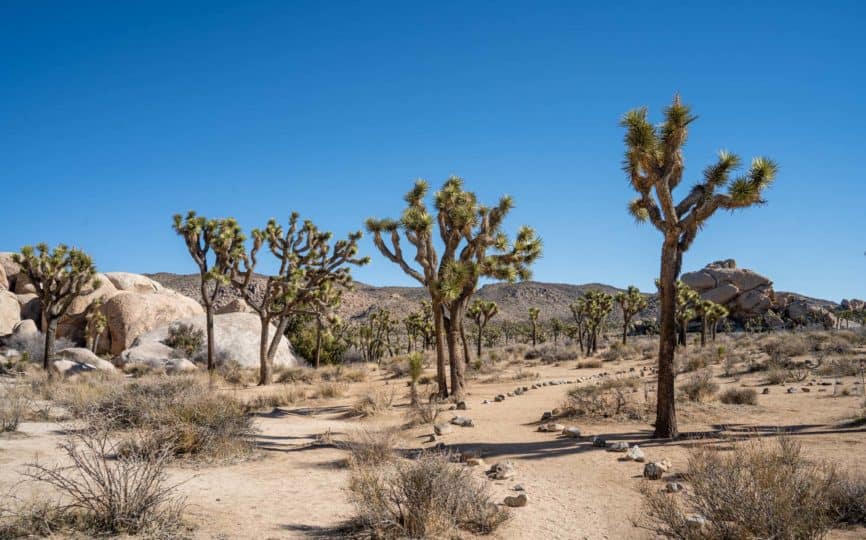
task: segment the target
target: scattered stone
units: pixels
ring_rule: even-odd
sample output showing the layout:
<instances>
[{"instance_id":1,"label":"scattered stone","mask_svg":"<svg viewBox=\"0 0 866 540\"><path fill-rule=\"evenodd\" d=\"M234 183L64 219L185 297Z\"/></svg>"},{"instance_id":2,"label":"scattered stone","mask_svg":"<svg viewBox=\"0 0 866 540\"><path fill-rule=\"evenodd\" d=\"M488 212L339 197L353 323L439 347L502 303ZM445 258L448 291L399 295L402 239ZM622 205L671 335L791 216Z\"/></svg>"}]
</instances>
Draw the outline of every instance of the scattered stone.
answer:
<instances>
[{"instance_id":1,"label":"scattered stone","mask_svg":"<svg viewBox=\"0 0 866 540\"><path fill-rule=\"evenodd\" d=\"M537 384L533 384L531 387L531 389L537 389L539 386Z\"/></svg>"},{"instance_id":2,"label":"scattered stone","mask_svg":"<svg viewBox=\"0 0 866 540\"><path fill-rule=\"evenodd\" d=\"M645 458L644 452L640 449L638 445L635 445L628 449L627 454L627 458L633 461L638 462L644 462Z\"/></svg>"},{"instance_id":3,"label":"scattered stone","mask_svg":"<svg viewBox=\"0 0 866 540\"><path fill-rule=\"evenodd\" d=\"M498 402L504 401L506 397L505 395L500 394L494 397L495 401Z\"/></svg>"},{"instance_id":4,"label":"scattered stone","mask_svg":"<svg viewBox=\"0 0 866 540\"><path fill-rule=\"evenodd\" d=\"M694 533L698 533L706 527L707 523L707 519L699 514L695 514L686 517L686 525L689 530Z\"/></svg>"},{"instance_id":5,"label":"scattered stone","mask_svg":"<svg viewBox=\"0 0 866 540\"><path fill-rule=\"evenodd\" d=\"M506 497L504 500L504 505L514 508L519 507L523 507L527 505L528 501L527 495L524 493L520 493L519 495Z\"/></svg>"},{"instance_id":6,"label":"scattered stone","mask_svg":"<svg viewBox=\"0 0 866 540\"><path fill-rule=\"evenodd\" d=\"M489 404L490 402L490 400L486 399L482 401L482 404Z\"/></svg>"},{"instance_id":7,"label":"scattered stone","mask_svg":"<svg viewBox=\"0 0 866 540\"><path fill-rule=\"evenodd\" d=\"M763 395L766 395L770 393L770 389L767 387L765 387L762 392Z\"/></svg>"},{"instance_id":8,"label":"scattered stone","mask_svg":"<svg viewBox=\"0 0 866 540\"><path fill-rule=\"evenodd\" d=\"M787 389L787 393L790 394L792 394L796 392L796 388L794 387L790 387Z\"/></svg>"},{"instance_id":9,"label":"scattered stone","mask_svg":"<svg viewBox=\"0 0 866 540\"><path fill-rule=\"evenodd\" d=\"M561 424L555 423L543 423L538 426L538 432L561 432L565 430L565 426Z\"/></svg>"},{"instance_id":10,"label":"scattered stone","mask_svg":"<svg viewBox=\"0 0 866 540\"><path fill-rule=\"evenodd\" d=\"M515 473L515 469L514 464L510 461L505 461L503 462L499 462L493 465L486 473L488 477L494 480L506 480L514 477Z\"/></svg>"},{"instance_id":11,"label":"scattered stone","mask_svg":"<svg viewBox=\"0 0 866 540\"><path fill-rule=\"evenodd\" d=\"M515 484L512 489L515 491L525 491L525 489L522 484Z\"/></svg>"},{"instance_id":12,"label":"scattered stone","mask_svg":"<svg viewBox=\"0 0 866 540\"><path fill-rule=\"evenodd\" d=\"M809 393L811 391L810 388L804 387L800 389L802 390L801 391L805 393Z\"/></svg>"},{"instance_id":13,"label":"scattered stone","mask_svg":"<svg viewBox=\"0 0 866 540\"><path fill-rule=\"evenodd\" d=\"M472 419L468 417L460 416L454 416L450 421L451 424L456 425L462 427L474 427Z\"/></svg>"},{"instance_id":14,"label":"scattered stone","mask_svg":"<svg viewBox=\"0 0 866 540\"><path fill-rule=\"evenodd\" d=\"M667 482L665 490L670 493L677 493L683 490L683 485L678 482L672 481Z\"/></svg>"},{"instance_id":15,"label":"scattered stone","mask_svg":"<svg viewBox=\"0 0 866 540\"><path fill-rule=\"evenodd\" d=\"M434 431L435 435L441 436L452 432L452 428L450 424L444 423L434 424Z\"/></svg>"},{"instance_id":16,"label":"scattered stone","mask_svg":"<svg viewBox=\"0 0 866 540\"><path fill-rule=\"evenodd\" d=\"M546 411L542 414L541 419L541 421L545 421L551 419L552 417L553 416L551 411Z\"/></svg>"},{"instance_id":17,"label":"scattered stone","mask_svg":"<svg viewBox=\"0 0 866 540\"><path fill-rule=\"evenodd\" d=\"M508 392L506 393L507 397L514 397L514 394L512 392Z\"/></svg>"},{"instance_id":18,"label":"scattered stone","mask_svg":"<svg viewBox=\"0 0 866 540\"><path fill-rule=\"evenodd\" d=\"M649 463L645 464L643 472L644 477L650 480L656 480L661 479L663 474L665 470L660 463L654 462Z\"/></svg>"},{"instance_id":19,"label":"scattered stone","mask_svg":"<svg viewBox=\"0 0 866 540\"><path fill-rule=\"evenodd\" d=\"M468 409L467 405L465 401L459 401L456 405L456 410L466 410Z\"/></svg>"},{"instance_id":20,"label":"scattered stone","mask_svg":"<svg viewBox=\"0 0 866 540\"><path fill-rule=\"evenodd\" d=\"M479 457L473 457L465 460L465 462L467 466L478 467L482 467L486 466L486 465L483 459Z\"/></svg>"},{"instance_id":21,"label":"scattered stone","mask_svg":"<svg viewBox=\"0 0 866 540\"><path fill-rule=\"evenodd\" d=\"M608 444L608 451L615 452L626 452L629 448L629 444L624 441L616 441Z\"/></svg>"},{"instance_id":22,"label":"scattered stone","mask_svg":"<svg viewBox=\"0 0 866 540\"><path fill-rule=\"evenodd\" d=\"M567 427L562 430L562 435L568 438L581 438L581 432L579 428L575 427Z\"/></svg>"},{"instance_id":23,"label":"scattered stone","mask_svg":"<svg viewBox=\"0 0 866 540\"><path fill-rule=\"evenodd\" d=\"M607 441L603 438L598 436L594 436L592 440L592 443L593 447L604 448L607 446Z\"/></svg>"}]
</instances>

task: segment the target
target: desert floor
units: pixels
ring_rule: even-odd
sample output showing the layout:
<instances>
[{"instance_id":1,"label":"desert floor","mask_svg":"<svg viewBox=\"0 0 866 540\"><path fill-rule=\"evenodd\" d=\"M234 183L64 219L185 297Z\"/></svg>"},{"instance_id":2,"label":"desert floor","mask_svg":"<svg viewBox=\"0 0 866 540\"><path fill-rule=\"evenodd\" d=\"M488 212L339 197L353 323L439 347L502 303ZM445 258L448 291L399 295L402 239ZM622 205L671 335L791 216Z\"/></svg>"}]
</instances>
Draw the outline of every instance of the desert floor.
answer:
<instances>
[{"instance_id":1,"label":"desert floor","mask_svg":"<svg viewBox=\"0 0 866 540\"><path fill-rule=\"evenodd\" d=\"M584 437L576 440L536 431L542 413L558 407L575 384L595 384L604 371L610 377L646 370L645 380L651 385L653 358L638 357L605 363L599 368L576 368L577 360L548 364L534 361L503 362L497 382L485 382L482 374L470 381L467 412L443 411L440 421L459 413L473 418L475 427L455 427L451 433L430 441L431 425L403 430L405 449L430 447L443 442L451 451L478 452L487 464L513 459L518 473L513 481L489 481L497 502L512 493L514 484L522 484L529 496L529 505L512 511L513 518L493 534L494 538L592 539L644 538L651 535L631 524L641 511L640 483L643 464L617 460L622 455L591 446L592 435L639 444L650 461L668 457L674 464L671 476L683 471L690 446L725 443L724 437L773 436L784 430L796 437L810 457L832 461L842 467L861 468L866 449L865 428L845 423L863 408L862 386L857 377L827 378L832 386L822 386L823 378L815 375L801 383L769 386L769 394L763 395L762 373L723 377L720 365L713 368L722 391L731 386L755 387L759 391L758 406L726 405L715 400L702 403L680 402L680 430L690 436L677 442L652 440L652 428L647 422L599 421L560 418L560 423L581 428ZM388 371L371 366L368 381L351 384L347 397L327 400L310 400L298 406L280 407L257 414L259 448L252 459L226 465L173 465L171 475L191 503L189 517L195 538L324 538L352 512L345 493L348 477L344 452L336 442L357 430L404 425L407 406L406 379L394 379ZM21 433L0 437L0 489L23 493L35 487L20 483L23 465L38 459L43 462L59 459L58 443L63 435L63 423L29 422L21 425ZM377 387L394 390L396 398L390 411L360 420L346 415L356 397ZM586 382L541 387L496 403L494 397L522 386L581 377ZM833 531L831 538L866 538L866 529ZM226 387L223 391L249 397L269 389ZM538 379L512 380L514 373L538 373ZM479 478L484 478L483 467L474 467Z\"/></svg>"}]
</instances>

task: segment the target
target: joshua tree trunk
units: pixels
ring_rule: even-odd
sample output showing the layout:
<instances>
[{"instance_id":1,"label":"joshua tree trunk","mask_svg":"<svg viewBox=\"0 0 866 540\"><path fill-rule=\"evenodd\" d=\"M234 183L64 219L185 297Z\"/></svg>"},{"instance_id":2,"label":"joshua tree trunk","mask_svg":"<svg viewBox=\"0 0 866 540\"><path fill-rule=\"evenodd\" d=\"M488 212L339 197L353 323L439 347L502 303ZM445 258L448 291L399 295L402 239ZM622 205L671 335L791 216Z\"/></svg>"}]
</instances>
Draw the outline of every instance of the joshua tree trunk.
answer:
<instances>
[{"instance_id":1,"label":"joshua tree trunk","mask_svg":"<svg viewBox=\"0 0 866 540\"><path fill-rule=\"evenodd\" d=\"M467 341L465 333L465 328L461 322L459 325L460 329L460 335L463 347L464 361L467 366L470 363L471 359L469 351L468 341ZM480 352L479 357L480 359Z\"/></svg>"},{"instance_id":2,"label":"joshua tree trunk","mask_svg":"<svg viewBox=\"0 0 866 540\"><path fill-rule=\"evenodd\" d=\"M627 344L627 339L628 331L630 324L630 319L628 318L624 318L624 323L622 337L622 344L625 345Z\"/></svg>"},{"instance_id":3,"label":"joshua tree trunk","mask_svg":"<svg viewBox=\"0 0 866 540\"><path fill-rule=\"evenodd\" d=\"M445 332L445 325L442 305L438 301L434 300L432 306L434 318L435 336L434 335L437 361L437 375L438 393L440 398L444 398L448 396L448 389L446 377L445 344L444 336Z\"/></svg>"},{"instance_id":4,"label":"joshua tree trunk","mask_svg":"<svg viewBox=\"0 0 866 540\"><path fill-rule=\"evenodd\" d=\"M480 323L478 327L477 342L477 356L479 360L481 359L482 349L481 341L482 342L483 327Z\"/></svg>"},{"instance_id":5,"label":"joshua tree trunk","mask_svg":"<svg viewBox=\"0 0 866 540\"><path fill-rule=\"evenodd\" d=\"M322 326L321 317L317 317L317 321L315 353L315 367L317 370L320 366L321 348L321 342Z\"/></svg>"},{"instance_id":6,"label":"joshua tree trunk","mask_svg":"<svg viewBox=\"0 0 866 540\"><path fill-rule=\"evenodd\" d=\"M270 320L267 318L262 318L261 321L260 348L260 377L258 385L263 386L270 384L271 380L271 367L268 350L269 340L269 330Z\"/></svg>"},{"instance_id":7,"label":"joshua tree trunk","mask_svg":"<svg viewBox=\"0 0 866 540\"><path fill-rule=\"evenodd\" d=\"M532 326L532 343L533 347L535 347L537 343L537 326L533 321Z\"/></svg>"},{"instance_id":8,"label":"joshua tree trunk","mask_svg":"<svg viewBox=\"0 0 866 540\"><path fill-rule=\"evenodd\" d=\"M701 336L700 340L700 344L702 348L706 345L706 338L708 326L706 317L702 317Z\"/></svg>"},{"instance_id":9,"label":"joshua tree trunk","mask_svg":"<svg viewBox=\"0 0 866 540\"><path fill-rule=\"evenodd\" d=\"M215 362L214 323L214 308L212 303L208 302L206 305L206 322L207 344L207 366L208 372L211 376L215 369Z\"/></svg>"},{"instance_id":10,"label":"joshua tree trunk","mask_svg":"<svg viewBox=\"0 0 866 540\"><path fill-rule=\"evenodd\" d=\"M450 312L450 320L447 326L446 338L450 362L451 384L451 394L455 401L459 401L463 399L464 387L464 377L465 363L460 357L460 353L458 343L461 333L461 323L458 309L452 309Z\"/></svg>"},{"instance_id":11,"label":"joshua tree trunk","mask_svg":"<svg viewBox=\"0 0 866 540\"><path fill-rule=\"evenodd\" d=\"M662 251L660 279L661 312L657 401L657 416L654 436L662 438L675 438L678 433L675 406L675 382L674 359L677 336L675 316L676 304L676 281L679 271L681 256L677 248L676 239L672 238L665 240Z\"/></svg>"},{"instance_id":12,"label":"joshua tree trunk","mask_svg":"<svg viewBox=\"0 0 866 540\"><path fill-rule=\"evenodd\" d=\"M49 369L50 363L53 359L55 354L55 340L57 325L57 319L53 318L49 315L47 319L47 326L45 334L45 343L43 359L43 368L48 372L49 378L52 377L52 371Z\"/></svg>"}]
</instances>

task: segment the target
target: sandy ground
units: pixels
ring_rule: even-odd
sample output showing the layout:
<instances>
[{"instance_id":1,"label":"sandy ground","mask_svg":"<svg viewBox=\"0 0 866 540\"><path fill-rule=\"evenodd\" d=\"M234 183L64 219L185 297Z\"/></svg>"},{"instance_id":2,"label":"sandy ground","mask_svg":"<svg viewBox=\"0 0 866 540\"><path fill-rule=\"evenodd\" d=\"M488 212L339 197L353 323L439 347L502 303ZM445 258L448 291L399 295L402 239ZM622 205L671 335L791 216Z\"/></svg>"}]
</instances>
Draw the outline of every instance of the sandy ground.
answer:
<instances>
[{"instance_id":1,"label":"sandy ground","mask_svg":"<svg viewBox=\"0 0 866 540\"><path fill-rule=\"evenodd\" d=\"M437 440L458 451L479 451L488 465L509 458L517 465L516 479L490 483L498 501L512 493L513 485L522 483L529 496L529 506L513 510L513 518L494 534L495 538L536 539L610 539L650 537L646 532L633 527L630 518L639 516L642 463L620 462L617 455L591 446L593 434L641 445L650 460L669 458L674 462L674 473L683 472L689 445L719 442L711 437L722 431L728 434L773 434L781 430L790 431L812 457L831 460L845 467L861 468L866 449L865 427L843 427L843 420L852 416L864 402L853 377L842 381L855 395L833 398L833 386L811 386L811 392L786 393L782 386L771 387L770 395L759 395L758 406L733 406L715 402L682 406L680 431L693 433L696 437L674 443L651 440L651 427L644 423L564 423L581 427L584 437L576 441L536 431L541 413L559 406L570 386L545 386L495 404L493 396L533 382L584 377L652 364L644 360L605 365L603 369L576 369L572 360L557 366L532 366L542 377L536 381L506 382L491 384L471 383L467 412L476 427L458 428ZM257 416L260 450L254 459L229 465L173 467L171 474L191 503L189 517L197 539L320 538L352 512L344 492L348 477L344 451L333 446L315 444L316 436L329 431L334 440L360 428L402 424L406 403L401 397L390 413L362 421L344 416L353 397L334 400L312 401L301 407L282 408ZM7 490L19 481L22 465L37 458L44 462L57 458L62 426L50 423L26 423L17 435L0 439L0 489ZM430 426L404 431L406 448L429 447ZM352 393L356 395L375 385L397 385L402 396L404 384L374 374L369 382L352 384ZM760 379L752 375L737 382L728 378L717 379L722 387L757 385ZM833 531L832 538L864 538L866 530ZM446 410L439 418L448 420L454 413ZM253 388L239 391L249 395L262 390ZM32 488L26 486L15 489L20 493ZM481 467L472 471L483 478Z\"/></svg>"}]
</instances>

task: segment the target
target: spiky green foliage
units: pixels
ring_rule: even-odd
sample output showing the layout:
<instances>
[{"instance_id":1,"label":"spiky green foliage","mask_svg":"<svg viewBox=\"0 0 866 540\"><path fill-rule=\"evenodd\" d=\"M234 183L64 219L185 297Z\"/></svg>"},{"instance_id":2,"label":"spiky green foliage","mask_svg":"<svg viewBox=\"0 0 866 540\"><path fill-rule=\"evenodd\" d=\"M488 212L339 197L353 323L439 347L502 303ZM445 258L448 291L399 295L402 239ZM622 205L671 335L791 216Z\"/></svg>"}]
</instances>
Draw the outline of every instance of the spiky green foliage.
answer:
<instances>
[{"instance_id":1,"label":"spiky green foliage","mask_svg":"<svg viewBox=\"0 0 866 540\"><path fill-rule=\"evenodd\" d=\"M410 401L412 406L418 405L418 398L417 385L423 371L423 357L420 353L416 352L409 355L408 362L408 373L410 380Z\"/></svg>"},{"instance_id":2,"label":"spiky green foliage","mask_svg":"<svg viewBox=\"0 0 866 540\"><path fill-rule=\"evenodd\" d=\"M482 337L489 321L498 313L498 305L493 301L486 301L476 298L468 308L466 312L466 317L475 322L477 331L476 341L477 349L477 356L480 358L482 351Z\"/></svg>"},{"instance_id":3,"label":"spiky green foliage","mask_svg":"<svg viewBox=\"0 0 866 540\"><path fill-rule=\"evenodd\" d=\"M185 217L180 214L173 215L173 229L184 241L188 251L200 272L200 292L206 312L207 354L207 365L209 372L213 372L215 365L214 303L221 291L230 281L232 269L243 255L245 238L240 227L234 218L218 219L210 219L197 215L195 211L189 211Z\"/></svg>"},{"instance_id":4,"label":"spiky green foliage","mask_svg":"<svg viewBox=\"0 0 866 540\"><path fill-rule=\"evenodd\" d=\"M645 107L628 111L620 121L624 130L625 153L623 167L638 197L628 204L629 213L640 222L650 221L663 235L660 293L661 307L659 365L659 396L657 402L656 435L660 437L675 437L677 433L674 388L674 357L676 344L675 283L681 271L682 255L693 244L698 232L718 209L733 210L764 203L763 192L774 180L778 167L772 160L761 157L753 159L749 168L743 175L733 177L740 165L740 158L727 151L720 152L717 161L704 169L702 180L691 188L688 194L678 202L674 200L674 191L682 181L684 169L682 148L687 139L689 126L696 118L677 95L664 112L664 121L658 126L651 124Z\"/></svg>"},{"instance_id":5,"label":"spiky green foliage","mask_svg":"<svg viewBox=\"0 0 866 540\"><path fill-rule=\"evenodd\" d=\"M85 314L85 336L87 348L93 352L97 352L99 343L99 339L102 334L107 329L107 318L102 310L103 300L97 297L88 307Z\"/></svg>"},{"instance_id":6,"label":"spiky green foliage","mask_svg":"<svg viewBox=\"0 0 866 540\"><path fill-rule=\"evenodd\" d=\"M601 290L594 289L587 292L574 303L570 307L577 323L583 330L583 340L586 346L586 354L591 357L597 350L598 335L603 328L613 308L614 300L613 296Z\"/></svg>"},{"instance_id":7,"label":"spiky green foliage","mask_svg":"<svg viewBox=\"0 0 866 540\"><path fill-rule=\"evenodd\" d=\"M701 341L701 345L704 346L706 342L706 336L708 330L713 341L715 341L717 332L718 321L729 315L729 310L723 305L707 300L702 300L698 305L697 309L698 315L701 319L702 323Z\"/></svg>"},{"instance_id":8,"label":"spiky green foliage","mask_svg":"<svg viewBox=\"0 0 866 540\"><path fill-rule=\"evenodd\" d=\"M530 307L528 311L529 315L529 319L531 327L531 333L532 345L535 346L537 345L537 330L540 313L540 309L535 307Z\"/></svg>"},{"instance_id":9,"label":"spiky green foliage","mask_svg":"<svg viewBox=\"0 0 866 540\"><path fill-rule=\"evenodd\" d=\"M418 180L405 198L407 205L399 220L370 218L366 221L367 228L373 235L374 243L382 254L428 290L433 310L437 352L437 375L441 396L447 395L442 337L446 337L451 374L451 393L462 394L464 385L463 366L458 344L463 334L463 315L481 277L513 281L530 277L529 267L541 254L541 241L530 227L521 227L512 243L502 229L503 221L513 206L512 198L503 196L493 208L481 205L473 192L465 191L462 178L451 176L434 195L434 205L429 209L425 201L430 187L426 181ZM401 233L414 248L414 260L417 266L413 266L403 253ZM440 257L433 242L436 232L443 251Z\"/></svg>"},{"instance_id":10,"label":"spiky green foliage","mask_svg":"<svg viewBox=\"0 0 866 540\"><path fill-rule=\"evenodd\" d=\"M43 358L43 366L47 371L54 356L54 344L58 320L66 313L74 299L89 289L96 289L99 285L99 281L96 277L96 269L91 257L81 250L60 244L51 251L46 243L40 243L35 246L24 246L19 253L13 255L13 261L20 266L34 287L41 304L45 327L45 350Z\"/></svg>"},{"instance_id":11,"label":"spiky green foliage","mask_svg":"<svg viewBox=\"0 0 866 540\"><path fill-rule=\"evenodd\" d=\"M554 318L549 323L551 333L553 337L554 341L554 345L557 345L558 343L559 336L565 331L566 327L565 323L562 320Z\"/></svg>"},{"instance_id":12,"label":"spiky green foliage","mask_svg":"<svg viewBox=\"0 0 866 540\"><path fill-rule=\"evenodd\" d=\"M299 222L299 213L291 213L288 225L285 229L274 219L270 219L265 229L253 229L252 234L253 244L249 251L238 256L231 270L231 282L261 319L260 368L260 385L270 384L272 365L278 347L292 316L301 313L324 317L330 316L341 300L342 292L352 286L350 266L359 266L369 263L369 257L358 257L358 242L362 236L361 232L350 233L348 237L332 243L332 233L320 230L309 220ZM260 251L264 246L277 259L278 269L275 275L268 276L259 299L251 286ZM276 322L276 332L270 338L270 325Z\"/></svg>"},{"instance_id":13,"label":"spiky green foliage","mask_svg":"<svg viewBox=\"0 0 866 540\"><path fill-rule=\"evenodd\" d=\"M702 302L699 293L680 280L676 281L676 318L679 329L679 344L684 348L688 347L686 338L688 327L691 321L698 317Z\"/></svg>"},{"instance_id":14,"label":"spiky green foliage","mask_svg":"<svg viewBox=\"0 0 866 540\"><path fill-rule=\"evenodd\" d=\"M614 295L614 300L620 307L623 317L623 328L622 343L626 345L628 332L630 328L632 319L641 311L647 308L648 303L646 298L636 286L629 286L626 291L620 291Z\"/></svg>"},{"instance_id":15,"label":"spiky green foliage","mask_svg":"<svg viewBox=\"0 0 866 540\"><path fill-rule=\"evenodd\" d=\"M358 348L363 354L365 361L380 363L384 355L392 356L396 354L396 350L393 338L397 323L391 311L383 308L373 310L367 317L367 321L358 328Z\"/></svg>"}]
</instances>

